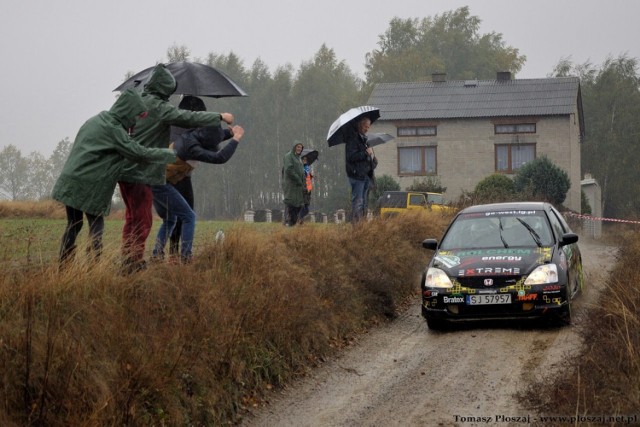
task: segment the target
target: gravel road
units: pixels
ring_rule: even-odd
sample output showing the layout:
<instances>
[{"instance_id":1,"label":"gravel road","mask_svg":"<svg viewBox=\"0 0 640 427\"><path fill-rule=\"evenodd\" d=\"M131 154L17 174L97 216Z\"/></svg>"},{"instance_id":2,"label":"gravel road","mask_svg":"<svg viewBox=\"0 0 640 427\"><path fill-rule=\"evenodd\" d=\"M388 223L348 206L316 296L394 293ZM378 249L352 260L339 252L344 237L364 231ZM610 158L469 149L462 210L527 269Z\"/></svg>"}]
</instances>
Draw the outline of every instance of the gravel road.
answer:
<instances>
[{"instance_id":1,"label":"gravel road","mask_svg":"<svg viewBox=\"0 0 640 427\"><path fill-rule=\"evenodd\" d=\"M529 417L529 421L535 421L535 415L524 409L516 400L515 393L524 390L532 379L550 375L563 363L576 356L580 341L577 330L602 286L608 270L615 262L615 249L596 242L580 240L586 279L586 292L576 300L573 326L560 328L544 328L539 325L504 322L467 326L444 332L435 332L428 329L420 314L419 295L413 305L396 320L367 333L353 346L283 391L274 391L267 407L257 409L245 419L243 426L464 426L487 425L480 417L490 421L490 425L527 425L521 417Z\"/></svg>"}]
</instances>

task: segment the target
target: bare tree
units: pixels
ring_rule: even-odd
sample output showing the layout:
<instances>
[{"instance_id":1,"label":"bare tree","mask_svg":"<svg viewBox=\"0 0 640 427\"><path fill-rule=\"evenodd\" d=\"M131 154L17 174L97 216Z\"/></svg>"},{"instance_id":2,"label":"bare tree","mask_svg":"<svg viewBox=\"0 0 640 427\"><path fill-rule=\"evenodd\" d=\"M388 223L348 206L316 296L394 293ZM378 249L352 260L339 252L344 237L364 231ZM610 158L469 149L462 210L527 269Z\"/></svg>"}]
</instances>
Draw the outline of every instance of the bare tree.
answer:
<instances>
[{"instance_id":1,"label":"bare tree","mask_svg":"<svg viewBox=\"0 0 640 427\"><path fill-rule=\"evenodd\" d=\"M28 167L28 163L26 159L22 157L20 150L15 145L7 145L0 153L0 190L4 195L12 200L20 200L26 198L25 190L28 184L27 171Z\"/></svg>"}]
</instances>

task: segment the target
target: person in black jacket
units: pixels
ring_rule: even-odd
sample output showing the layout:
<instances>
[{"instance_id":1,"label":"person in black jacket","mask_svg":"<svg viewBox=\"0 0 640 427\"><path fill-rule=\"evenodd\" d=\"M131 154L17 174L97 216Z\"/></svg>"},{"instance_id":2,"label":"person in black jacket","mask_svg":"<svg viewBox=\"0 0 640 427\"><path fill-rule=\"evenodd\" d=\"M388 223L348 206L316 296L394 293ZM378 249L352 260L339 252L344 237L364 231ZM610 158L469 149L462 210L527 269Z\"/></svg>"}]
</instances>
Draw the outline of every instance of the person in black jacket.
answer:
<instances>
[{"instance_id":1,"label":"person in black jacket","mask_svg":"<svg viewBox=\"0 0 640 427\"><path fill-rule=\"evenodd\" d=\"M181 261L187 263L191 261L196 216L194 211L174 186L190 174L197 162L202 162L216 164L226 163L234 154L239 143L244 134L244 129L237 125L229 129L224 130L219 126L209 126L186 130L176 138L172 146L179 160L175 163L168 165L166 175L168 183L164 185L152 185L153 204L159 216L163 218L163 223L158 231L153 252L153 260L160 260L164 259L164 250L167 240L176 225L177 219L181 220L181 235L182 241L180 251ZM223 148L218 150L220 143L228 136L232 137Z\"/></svg>"},{"instance_id":2,"label":"person in black jacket","mask_svg":"<svg viewBox=\"0 0 640 427\"><path fill-rule=\"evenodd\" d=\"M193 211L195 208L195 202L191 175L191 171L189 171L179 180L167 180L167 182L174 186L187 202ZM203 100L197 96L185 95L182 99L178 106L179 109L194 111L207 111L206 106ZM169 244L169 255L172 257L178 257L180 253L181 229L181 221L178 217L176 223L170 237ZM176 126L171 126L171 132L170 141L176 141L180 135L189 129ZM228 128L224 130L225 134L223 140L231 139L230 131ZM216 152L220 147L214 147ZM171 171L168 167L167 172Z\"/></svg>"},{"instance_id":3,"label":"person in black jacket","mask_svg":"<svg viewBox=\"0 0 640 427\"><path fill-rule=\"evenodd\" d=\"M353 223L356 223L366 216L367 212L369 188L374 184L374 170L378 162L374 154L373 150L368 144L366 135L371 125L371 120L367 117L363 117L349 125L345 126L345 157L346 171L351 188L352 215L351 219Z\"/></svg>"}]
</instances>

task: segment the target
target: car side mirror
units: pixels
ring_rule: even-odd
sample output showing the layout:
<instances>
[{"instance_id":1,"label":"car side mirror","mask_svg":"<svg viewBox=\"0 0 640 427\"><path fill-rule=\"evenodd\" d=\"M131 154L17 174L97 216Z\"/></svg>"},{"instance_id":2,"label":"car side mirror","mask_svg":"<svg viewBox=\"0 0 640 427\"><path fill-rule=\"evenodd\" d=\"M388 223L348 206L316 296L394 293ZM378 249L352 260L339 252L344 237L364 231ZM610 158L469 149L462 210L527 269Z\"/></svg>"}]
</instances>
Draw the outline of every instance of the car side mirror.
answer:
<instances>
[{"instance_id":1,"label":"car side mirror","mask_svg":"<svg viewBox=\"0 0 640 427\"><path fill-rule=\"evenodd\" d=\"M560 247L571 244L578 242L579 238L577 234L573 233L566 233L564 234L563 234L560 241Z\"/></svg>"},{"instance_id":2,"label":"car side mirror","mask_svg":"<svg viewBox=\"0 0 640 427\"><path fill-rule=\"evenodd\" d=\"M425 239L422 243L423 248L432 250L436 250L438 245L438 243L436 239Z\"/></svg>"}]
</instances>

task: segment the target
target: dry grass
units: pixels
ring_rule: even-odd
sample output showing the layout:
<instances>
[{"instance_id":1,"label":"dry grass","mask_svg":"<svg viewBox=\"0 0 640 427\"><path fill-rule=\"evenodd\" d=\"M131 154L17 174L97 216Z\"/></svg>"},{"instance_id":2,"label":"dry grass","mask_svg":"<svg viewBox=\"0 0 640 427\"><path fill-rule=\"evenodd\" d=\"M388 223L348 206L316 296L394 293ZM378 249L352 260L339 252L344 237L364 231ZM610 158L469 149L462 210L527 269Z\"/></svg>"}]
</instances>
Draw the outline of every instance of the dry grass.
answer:
<instances>
[{"instance_id":1,"label":"dry grass","mask_svg":"<svg viewBox=\"0 0 640 427\"><path fill-rule=\"evenodd\" d=\"M592 308L581 332L585 345L581 355L568 358L566 369L550 384L532 384L523 399L532 408L544 413L584 415L638 416L640 409L640 286L640 272L637 267L640 250L640 236L635 228L619 227L625 234L618 233L616 240L621 247L617 264L611 269L612 273L598 300L599 304ZM549 390L541 395L540 390Z\"/></svg>"},{"instance_id":2,"label":"dry grass","mask_svg":"<svg viewBox=\"0 0 640 427\"><path fill-rule=\"evenodd\" d=\"M117 249L107 250L100 263L93 265L79 261L60 273L55 265L45 263L7 268L0 280L0 425L214 425L237 421L243 407L258 401L267 388L284 384L294 376L301 375L373 323L394 317L398 306L417 290L419 274L429 254L419 247L424 237L440 236L449 219L435 214L415 213L388 220L376 220L354 227L350 225L309 225L293 228L275 227L269 233L241 223L226 232L224 242L205 247L191 266L160 264L127 278L117 272Z\"/></svg>"},{"instance_id":3,"label":"dry grass","mask_svg":"<svg viewBox=\"0 0 640 427\"><path fill-rule=\"evenodd\" d=\"M66 218L65 207L61 204L52 200L48 200L46 201L0 201L0 218L37 218L60 219Z\"/></svg>"}]
</instances>

